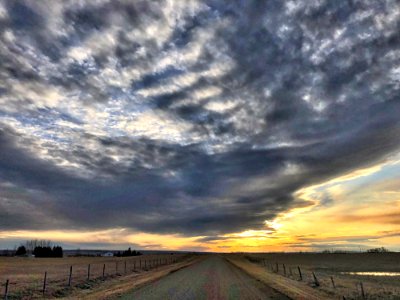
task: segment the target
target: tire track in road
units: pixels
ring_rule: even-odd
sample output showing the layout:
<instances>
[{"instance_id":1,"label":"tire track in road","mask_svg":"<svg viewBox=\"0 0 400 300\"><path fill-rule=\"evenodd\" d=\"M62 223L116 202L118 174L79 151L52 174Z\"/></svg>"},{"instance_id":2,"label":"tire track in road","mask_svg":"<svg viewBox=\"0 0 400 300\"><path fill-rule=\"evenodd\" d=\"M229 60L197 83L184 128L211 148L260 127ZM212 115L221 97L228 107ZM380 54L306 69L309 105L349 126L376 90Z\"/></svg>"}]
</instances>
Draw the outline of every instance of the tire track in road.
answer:
<instances>
[{"instance_id":1,"label":"tire track in road","mask_svg":"<svg viewBox=\"0 0 400 300\"><path fill-rule=\"evenodd\" d=\"M258 281L230 263L220 256L215 255L187 268L175 272L149 285L122 296L120 299L176 299L180 300L193 299L281 299L291 299L286 296Z\"/></svg>"}]
</instances>

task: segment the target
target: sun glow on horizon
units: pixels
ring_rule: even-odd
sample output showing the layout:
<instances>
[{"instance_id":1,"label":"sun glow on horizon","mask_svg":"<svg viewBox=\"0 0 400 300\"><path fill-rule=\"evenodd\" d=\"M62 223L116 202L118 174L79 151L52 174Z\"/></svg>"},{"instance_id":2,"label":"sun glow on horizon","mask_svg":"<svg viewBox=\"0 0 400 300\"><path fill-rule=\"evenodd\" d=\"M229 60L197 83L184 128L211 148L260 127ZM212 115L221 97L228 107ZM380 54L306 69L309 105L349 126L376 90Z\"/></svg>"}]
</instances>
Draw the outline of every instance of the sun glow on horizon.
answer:
<instances>
[{"instance_id":1,"label":"sun glow on horizon","mask_svg":"<svg viewBox=\"0 0 400 300\"><path fill-rule=\"evenodd\" d=\"M177 234L155 234L131 231L125 228L118 228L94 231L66 230L54 230L32 231L27 230L9 231L0 231L0 240L10 240L19 241L27 239L47 239L62 243L71 248L78 247L82 244L89 249L91 244L95 247L111 248L115 245L127 245L132 244L139 249L191 250L222 252L229 252L246 251L250 252L269 251L305 251L329 249L335 248L339 249L366 248L377 245L400 250L400 224L398 220L400 213L400 180L393 176L394 169L400 171L400 160L390 160L383 163L347 174L320 184L300 189L295 195L298 199L306 200L310 205L305 207L295 208L281 214L274 219L265 221L265 229L250 229L242 232L220 235L209 241L204 241L208 236L199 236L189 237ZM373 184L366 184L371 176L375 178ZM355 211L353 203L356 199L358 206ZM389 204L392 208L389 213L387 209Z\"/></svg>"}]
</instances>

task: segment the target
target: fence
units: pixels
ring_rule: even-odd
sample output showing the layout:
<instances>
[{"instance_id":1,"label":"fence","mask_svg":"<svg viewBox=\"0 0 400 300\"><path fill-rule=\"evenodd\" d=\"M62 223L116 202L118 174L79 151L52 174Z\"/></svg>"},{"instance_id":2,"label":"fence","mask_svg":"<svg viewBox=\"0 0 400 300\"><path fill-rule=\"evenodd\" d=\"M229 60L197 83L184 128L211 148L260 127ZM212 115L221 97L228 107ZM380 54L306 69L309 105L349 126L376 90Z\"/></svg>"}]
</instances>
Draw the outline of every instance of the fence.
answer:
<instances>
[{"instance_id":1,"label":"fence","mask_svg":"<svg viewBox=\"0 0 400 300\"><path fill-rule=\"evenodd\" d=\"M54 268L57 270L44 270L40 279L37 274L31 279L22 280L17 275L14 279L11 275L6 280L3 285L4 290L3 299L16 299L40 295L44 297L49 296L61 296L68 293L71 288L89 288L93 285L101 283L103 281L120 276L147 271L162 266L173 264L183 260L188 255L181 255L151 255L147 256L128 257L124 260L119 259L114 261L101 262L95 263L91 262L85 265L81 264L72 264L68 266L61 266Z\"/></svg>"},{"instance_id":2,"label":"fence","mask_svg":"<svg viewBox=\"0 0 400 300\"><path fill-rule=\"evenodd\" d=\"M339 295L344 300L348 298L354 299L355 298L366 300L368 296L365 285L362 281L358 281L354 286L353 290L349 290L348 281L346 285L340 278L336 278L332 275L320 274L308 269L303 269L298 265L288 265L283 263L267 260L263 258L246 256L246 257L250 262L258 264L264 267L269 271L278 275L280 275L290 279L303 282L315 288L323 288L333 294ZM339 281L341 284L337 285Z\"/></svg>"}]
</instances>

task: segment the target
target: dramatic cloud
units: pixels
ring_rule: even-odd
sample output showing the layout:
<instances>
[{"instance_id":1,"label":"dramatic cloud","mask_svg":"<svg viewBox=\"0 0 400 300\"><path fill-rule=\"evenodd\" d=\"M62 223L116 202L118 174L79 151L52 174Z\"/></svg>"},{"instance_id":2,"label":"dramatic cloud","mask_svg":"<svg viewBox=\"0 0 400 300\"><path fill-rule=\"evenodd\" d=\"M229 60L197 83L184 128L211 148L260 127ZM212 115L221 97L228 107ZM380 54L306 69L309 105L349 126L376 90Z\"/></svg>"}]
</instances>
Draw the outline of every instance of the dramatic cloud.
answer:
<instances>
[{"instance_id":1,"label":"dramatic cloud","mask_svg":"<svg viewBox=\"0 0 400 300\"><path fill-rule=\"evenodd\" d=\"M400 149L400 6L397 0L377 1L354 0L342 1L212 1L26 1L0 1L0 230L54 229L93 230L120 228L156 233L177 233L189 236L206 236L203 241L218 240L221 234L268 229L267 221L290 209L310 205L310 201L296 198L293 194L300 189L374 164ZM320 200L329 206L330 198Z\"/></svg>"}]
</instances>

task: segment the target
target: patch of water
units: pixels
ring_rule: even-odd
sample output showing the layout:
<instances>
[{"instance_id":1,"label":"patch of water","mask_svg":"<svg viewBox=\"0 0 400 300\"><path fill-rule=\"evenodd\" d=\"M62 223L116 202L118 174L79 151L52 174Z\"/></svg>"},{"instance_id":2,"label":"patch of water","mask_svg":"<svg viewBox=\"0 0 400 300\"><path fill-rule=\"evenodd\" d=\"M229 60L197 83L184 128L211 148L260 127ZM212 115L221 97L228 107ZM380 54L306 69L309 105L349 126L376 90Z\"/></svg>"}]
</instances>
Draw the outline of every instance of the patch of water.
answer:
<instances>
[{"instance_id":1,"label":"patch of water","mask_svg":"<svg viewBox=\"0 0 400 300\"><path fill-rule=\"evenodd\" d=\"M342 272L342 274L353 275L370 276L400 276L400 272Z\"/></svg>"}]
</instances>

